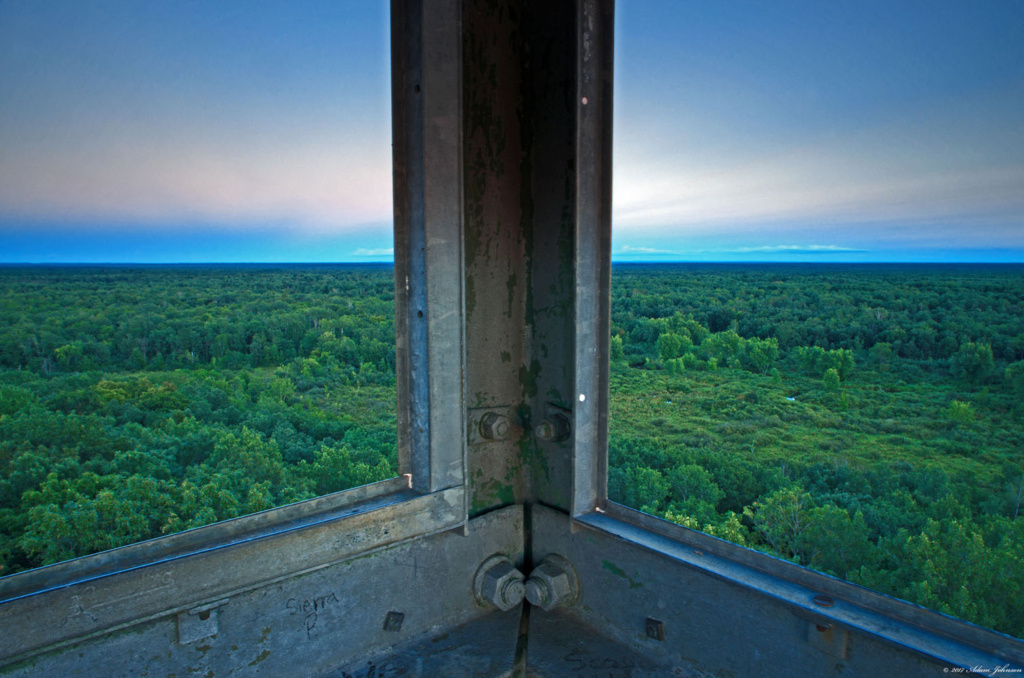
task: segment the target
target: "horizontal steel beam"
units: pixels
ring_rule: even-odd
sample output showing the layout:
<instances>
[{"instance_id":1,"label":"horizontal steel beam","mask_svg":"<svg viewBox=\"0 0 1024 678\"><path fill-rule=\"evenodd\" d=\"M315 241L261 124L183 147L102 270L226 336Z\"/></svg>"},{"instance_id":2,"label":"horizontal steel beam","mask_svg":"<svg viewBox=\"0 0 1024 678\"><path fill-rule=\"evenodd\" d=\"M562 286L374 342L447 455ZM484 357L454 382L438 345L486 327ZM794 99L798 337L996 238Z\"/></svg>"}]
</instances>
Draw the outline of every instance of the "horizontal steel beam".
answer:
<instances>
[{"instance_id":1,"label":"horizontal steel beam","mask_svg":"<svg viewBox=\"0 0 1024 678\"><path fill-rule=\"evenodd\" d=\"M330 498L336 504L331 510L262 525L275 517L314 510L301 504L215 525L182 535L182 541L194 548L174 549L170 537L55 566L78 576L69 581L46 577L43 571L24 575L34 582L49 581L50 587L34 593L25 592L0 604L0 663L9 663L50 649L197 607L279 580L291 578L396 543L462 526L465 520L463 488L456 488L423 496L406 489L363 499L362 494L394 488L388 481L371 490L364 489ZM154 550L166 549L167 553L140 564ZM12 590L19 591L17 581L21 574L11 578ZM101 563L90 570L90 558Z\"/></svg>"},{"instance_id":2,"label":"horizontal steel beam","mask_svg":"<svg viewBox=\"0 0 1024 678\"><path fill-rule=\"evenodd\" d=\"M643 580L634 577L634 587L660 587L656 595L688 618L691 625L713 629L725 619L735 618L734 633L721 633L717 638L721 663L714 668L725 668L735 656L769 652L772 646L757 642L758 635L775 636L774 645L792 645L791 657L799 656L798 647L809 647L807 639L789 637L787 631L762 633L784 609L814 631L844 633L856 639L870 638L874 641L870 655L862 640L851 652L848 662L868 662L877 667L894 667L877 675L900 675L896 665L913 655L938 667L1024 667L1024 643L1008 637L737 545L611 503L607 510L577 517L573 522L584 529L580 536L602 534L631 554L620 563L603 569L615 579L617 566L627 579L636 571ZM602 601L587 601L592 608L622 608L631 605L639 615L645 607L642 595L634 593L629 600L617 600L613 588L601 587ZM595 562L612 557L603 540L597 540L585 562ZM815 675L813 665L792 668L792 675ZM697 613L696 602L716 608L718 613ZM809 638L820 640L813 632Z\"/></svg>"}]
</instances>

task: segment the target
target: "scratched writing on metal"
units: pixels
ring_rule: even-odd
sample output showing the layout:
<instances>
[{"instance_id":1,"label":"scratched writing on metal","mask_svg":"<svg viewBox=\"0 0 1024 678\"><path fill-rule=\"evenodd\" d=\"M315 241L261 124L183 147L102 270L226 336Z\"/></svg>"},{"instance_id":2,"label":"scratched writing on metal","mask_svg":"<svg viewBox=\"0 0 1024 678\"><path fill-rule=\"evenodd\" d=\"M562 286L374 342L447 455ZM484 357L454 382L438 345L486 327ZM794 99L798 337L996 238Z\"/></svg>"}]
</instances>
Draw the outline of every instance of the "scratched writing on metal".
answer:
<instances>
[{"instance_id":1,"label":"scratched writing on metal","mask_svg":"<svg viewBox=\"0 0 1024 678\"><path fill-rule=\"evenodd\" d=\"M636 665L633 661L628 659L620 660L609 657L588 657L577 651L573 651L563 657L563 661L574 664L570 669L574 672L588 672L584 675L591 675L612 678L630 678ZM593 671L600 671L600 673L589 673Z\"/></svg>"},{"instance_id":2,"label":"scratched writing on metal","mask_svg":"<svg viewBox=\"0 0 1024 678\"><path fill-rule=\"evenodd\" d=\"M141 577L137 585L118 590L117 594L90 586L80 588L79 593L72 596L69 605L70 611L61 622L62 627L70 623L79 624L95 624L98 620L97 613L103 613L105 608L123 606L132 601L148 597L152 597L155 593L169 589L175 585L171 571L161 571Z\"/></svg>"},{"instance_id":3,"label":"scratched writing on metal","mask_svg":"<svg viewBox=\"0 0 1024 678\"><path fill-rule=\"evenodd\" d=\"M89 622L95 623L98 619L83 606L80 595L73 595L71 598L71 611L64 619L61 623L61 627L73 621L79 621L82 619L88 619Z\"/></svg>"},{"instance_id":4,"label":"scratched writing on metal","mask_svg":"<svg viewBox=\"0 0 1024 678\"><path fill-rule=\"evenodd\" d=\"M334 592L328 594L305 599L292 598L288 600L286 606L291 615L303 614L303 622L306 633L308 639L312 639L314 630L317 626L320 613L331 604L340 602L338 598Z\"/></svg>"}]
</instances>

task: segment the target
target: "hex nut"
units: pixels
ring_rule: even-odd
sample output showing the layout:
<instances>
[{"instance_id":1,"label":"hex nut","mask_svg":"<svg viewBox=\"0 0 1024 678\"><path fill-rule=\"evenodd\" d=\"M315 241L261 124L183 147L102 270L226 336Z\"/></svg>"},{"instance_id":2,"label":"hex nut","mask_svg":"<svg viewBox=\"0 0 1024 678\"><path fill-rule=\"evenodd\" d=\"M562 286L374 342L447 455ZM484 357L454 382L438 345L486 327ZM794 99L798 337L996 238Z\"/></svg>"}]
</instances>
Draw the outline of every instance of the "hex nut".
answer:
<instances>
[{"instance_id":1,"label":"hex nut","mask_svg":"<svg viewBox=\"0 0 1024 678\"><path fill-rule=\"evenodd\" d=\"M535 436L543 440L549 441L553 439L555 435L555 430L553 425L548 421L543 421L535 427Z\"/></svg>"},{"instance_id":2,"label":"hex nut","mask_svg":"<svg viewBox=\"0 0 1024 678\"><path fill-rule=\"evenodd\" d=\"M575 571L567 559L556 554L548 555L538 566L533 569L525 588L527 601L532 605L540 607L546 611L575 602L579 592L578 581Z\"/></svg>"},{"instance_id":3,"label":"hex nut","mask_svg":"<svg viewBox=\"0 0 1024 678\"><path fill-rule=\"evenodd\" d=\"M484 605L496 607L503 611L508 611L521 603L525 596L524 576L506 556L496 555L487 559L478 570L474 580L474 591L478 601Z\"/></svg>"},{"instance_id":4,"label":"hex nut","mask_svg":"<svg viewBox=\"0 0 1024 678\"><path fill-rule=\"evenodd\" d=\"M486 412L480 420L479 425L479 430L480 434L484 439L491 440L501 440L506 438L510 432L511 428L508 418L500 414L493 412Z\"/></svg>"},{"instance_id":5,"label":"hex nut","mask_svg":"<svg viewBox=\"0 0 1024 678\"><path fill-rule=\"evenodd\" d=\"M535 427L534 432L537 438L550 442L562 442L570 438L571 428L568 418L564 414L556 413L544 419Z\"/></svg>"}]
</instances>

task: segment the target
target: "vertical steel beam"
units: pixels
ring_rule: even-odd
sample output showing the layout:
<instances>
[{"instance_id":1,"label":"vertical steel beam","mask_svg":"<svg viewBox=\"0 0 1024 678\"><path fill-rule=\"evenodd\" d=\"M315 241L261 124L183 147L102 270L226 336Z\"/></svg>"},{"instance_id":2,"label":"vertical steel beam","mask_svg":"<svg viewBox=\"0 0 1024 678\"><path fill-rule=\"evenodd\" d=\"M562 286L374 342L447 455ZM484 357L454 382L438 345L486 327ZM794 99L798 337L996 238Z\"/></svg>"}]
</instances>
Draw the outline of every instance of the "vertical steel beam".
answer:
<instances>
[{"instance_id":1,"label":"vertical steel beam","mask_svg":"<svg viewBox=\"0 0 1024 678\"><path fill-rule=\"evenodd\" d=\"M467 322L467 393L472 395L470 407L513 408L523 429L520 440L471 446L469 461L474 511L487 510L506 501L539 502L579 515L603 503L606 481L608 338L610 318L611 103L613 2L609 0L551 3L529 0L499 2L465 1L464 69ZM538 431L560 428L559 422L567 423L568 435L538 435Z\"/></svg>"},{"instance_id":2,"label":"vertical steel beam","mask_svg":"<svg viewBox=\"0 0 1024 678\"><path fill-rule=\"evenodd\" d=\"M463 100L465 249L466 305L466 395L475 432L486 412L504 416L510 423L506 436L487 440L477 438L469 447L467 488L471 515L507 504L525 502L526 496L521 448L523 428L519 414L522 401L523 366L527 361L523 327L528 290L525 272L526 251L525 240L530 224L529 194L525 184L524 131L528 114L524 111L522 74L523 40L521 0L501 2L466 0L463 4Z\"/></svg>"},{"instance_id":3,"label":"vertical steel beam","mask_svg":"<svg viewBox=\"0 0 1024 678\"><path fill-rule=\"evenodd\" d=\"M464 481L465 454L465 410L463 384L465 368L462 188L461 3L457 0L392 0L392 75L394 186L399 467L401 473L411 473L413 490L426 493L461 485Z\"/></svg>"},{"instance_id":4,"label":"vertical steel beam","mask_svg":"<svg viewBox=\"0 0 1024 678\"><path fill-rule=\"evenodd\" d=\"M523 390L531 425L529 478L531 500L568 511L571 507L573 444L571 420L577 398L575 385L576 323L575 311L577 214L578 74L578 3L528 2L525 9L523 31L526 37L524 104L525 146L529 163L529 182L525 188L531 210L530 228L527 233L529 296L523 333L528 337ZM555 435L537 435L538 428L556 431Z\"/></svg>"},{"instance_id":5,"label":"vertical steel beam","mask_svg":"<svg viewBox=\"0 0 1024 678\"><path fill-rule=\"evenodd\" d=\"M571 513L577 515L588 512L603 504L607 493L607 460L609 360L612 175L611 158L614 0L581 0L578 6L577 154L575 292L576 335L575 354L575 423L572 502Z\"/></svg>"}]
</instances>

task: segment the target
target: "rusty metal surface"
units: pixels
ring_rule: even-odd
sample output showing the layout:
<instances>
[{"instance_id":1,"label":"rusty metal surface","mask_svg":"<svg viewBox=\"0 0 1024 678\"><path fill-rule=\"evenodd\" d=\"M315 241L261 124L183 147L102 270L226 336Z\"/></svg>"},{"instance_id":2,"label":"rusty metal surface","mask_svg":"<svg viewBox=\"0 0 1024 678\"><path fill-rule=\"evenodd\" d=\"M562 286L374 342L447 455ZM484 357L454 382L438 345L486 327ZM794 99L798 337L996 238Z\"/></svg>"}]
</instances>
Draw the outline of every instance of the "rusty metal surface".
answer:
<instances>
[{"instance_id":1,"label":"rusty metal surface","mask_svg":"<svg viewBox=\"0 0 1024 678\"><path fill-rule=\"evenodd\" d=\"M523 538L523 507L513 506L476 518L468 536L450 531L386 547L318 569L232 593L214 607L192 611L198 619L181 622L179 614L163 613L135 624L0 669L0 674L11 676L102 676L106 677L165 676L341 676L338 666L377 667L374 675L381 676L382 665L398 666L399 656L411 663L413 655L389 649L415 643L434 648L434 665L456 665L482 650L481 642L506 629L507 641L490 647L487 656L475 662L481 666L512 666L518 610L494 624L467 628L493 629L485 636L474 639L464 630L461 643L451 640L451 630L492 613L473 598L472 579L479 564L493 553L502 553L520 563ZM96 608L85 607L73 614L73 598L58 610L60 617L50 620L31 617L32 625L59 625L76 614L99 614ZM238 569L266 567L267 560L236 559L221 563L208 563L209 568ZM131 608L131 590L122 589L103 600L108 607ZM209 623L216 613L215 633L206 636L200 622Z\"/></svg>"},{"instance_id":2,"label":"rusty metal surface","mask_svg":"<svg viewBox=\"0 0 1024 678\"><path fill-rule=\"evenodd\" d=\"M408 283L412 267L419 261L411 255L416 249L418 233L409 229L414 217L423 218L416 208L414 188L421 184L419 174L423 159L422 136L416 133L416 122L422 115L418 101L412 95L420 77L421 50L415 26L419 24L418 13L422 8L415 5L409 7L401 0L391 0L392 170L393 184L395 300L397 421L397 451L399 474L423 473L425 465L421 462L414 466L413 449L428 449L424 435L418 433L414 440L411 424L414 412L411 403L412 378L414 370L423 371L422 356L414 364L411 349L414 343L410 333L410 314L424 305L425 287L421 285L413 291ZM426 325L418 325L417 337L422 340ZM425 396L422 385L417 387L422 391L416 395L422 402Z\"/></svg>"}]
</instances>

